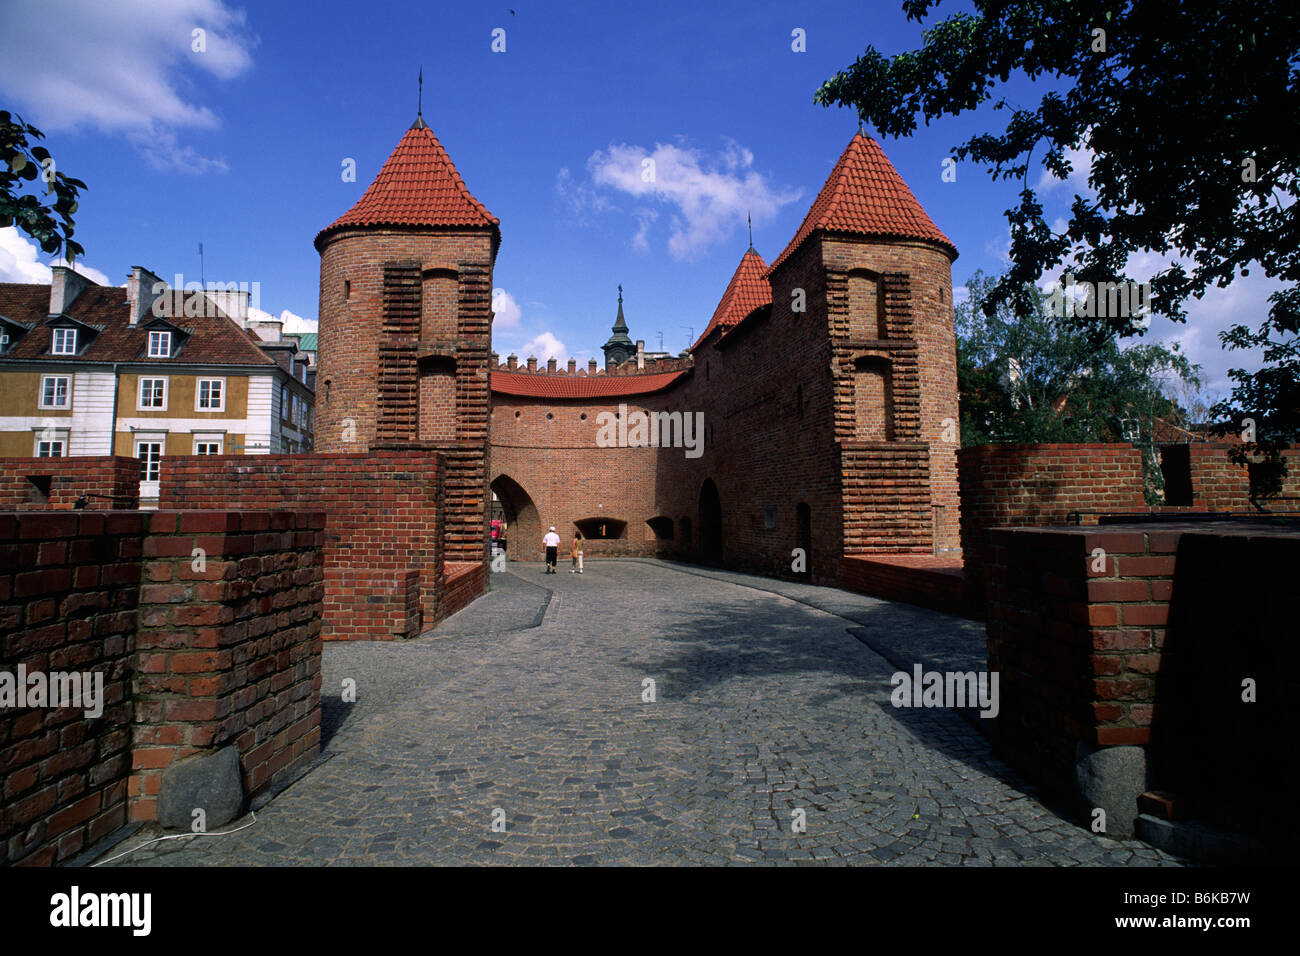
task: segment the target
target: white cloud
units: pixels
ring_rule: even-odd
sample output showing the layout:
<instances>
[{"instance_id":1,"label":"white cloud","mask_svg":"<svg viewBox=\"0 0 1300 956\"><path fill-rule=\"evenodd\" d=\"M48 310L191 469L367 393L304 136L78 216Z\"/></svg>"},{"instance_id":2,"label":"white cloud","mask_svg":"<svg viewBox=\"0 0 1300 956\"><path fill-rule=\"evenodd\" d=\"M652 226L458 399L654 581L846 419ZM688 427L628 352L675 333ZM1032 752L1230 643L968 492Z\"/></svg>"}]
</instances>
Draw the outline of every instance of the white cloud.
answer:
<instances>
[{"instance_id":1,"label":"white cloud","mask_svg":"<svg viewBox=\"0 0 1300 956\"><path fill-rule=\"evenodd\" d=\"M115 0L111 3L86 3L79 0L8 0L0 6L0 60L6 64L0 87L24 114L24 118L48 133L87 125L106 133L123 133L144 155L152 167L194 172L225 168L224 161L200 157L191 147L177 144L174 130L182 128L215 129L221 124L211 108L194 101L191 71L199 71L227 81L251 69L256 38L249 33L244 13L227 7L222 0ZM195 29L202 31L202 51L196 51Z\"/></svg>"},{"instance_id":2,"label":"white cloud","mask_svg":"<svg viewBox=\"0 0 1300 956\"><path fill-rule=\"evenodd\" d=\"M633 213L639 225L631 240L634 248L649 249L651 228L659 212L645 203L657 203L672 209L667 247L674 259L690 259L743 228L748 213L758 226L772 219L783 206L800 199L801 191L774 187L753 166L753 152L730 141L720 153L710 157L698 149L657 143L653 150L621 143L593 153L586 162L592 184L575 184L565 168L557 180L557 191L580 215L616 209L600 192L601 188L632 197L642 202Z\"/></svg>"},{"instance_id":3,"label":"white cloud","mask_svg":"<svg viewBox=\"0 0 1300 956\"><path fill-rule=\"evenodd\" d=\"M519 305L510 293L500 288L494 288L492 295L492 308L494 313L493 326L494 331L512 329L517 328L520 322L522 311Z\"/></svg>"},{"instance_id":4,"label":"white cloud","mask_svg":"<svg viewBox=\"0 0 1300 956\"><path fill-rule=\"evenodd\" d=\"M0 282L35 284L48 284L53 280L50 264L40 262L40 248L13 226L0 228ZM73 267L76 272L86 276L98 284L107 286L113 284L107 275L101 271L77 262ZM63 264L60 260L53 264Z\"/></svg>"},{"instance_id":5,"label":"white cloud","mask_svg":"<svg viewBox=\"0 0 1300 956\"><path fill-rule=\"evenodd\" d=\"M281 311L280 318L282 325L282 332L286 334L306 334L318 332L318 319L306 319L286 309Z\"/></svg>"},{"instance_id":6,"label":"white cloud","mask_svg":"<svg viewBox=\"0 0 1300 956\"><path fill-rule=\"evenodd\" d=\"M559 360L567 359L568 351L562 342L549 332L544 332L519 348L510 350L512 354L516 354L525 360L529 357L536 357L541 364L553 357Z\"/></svg>"}]
</instances>

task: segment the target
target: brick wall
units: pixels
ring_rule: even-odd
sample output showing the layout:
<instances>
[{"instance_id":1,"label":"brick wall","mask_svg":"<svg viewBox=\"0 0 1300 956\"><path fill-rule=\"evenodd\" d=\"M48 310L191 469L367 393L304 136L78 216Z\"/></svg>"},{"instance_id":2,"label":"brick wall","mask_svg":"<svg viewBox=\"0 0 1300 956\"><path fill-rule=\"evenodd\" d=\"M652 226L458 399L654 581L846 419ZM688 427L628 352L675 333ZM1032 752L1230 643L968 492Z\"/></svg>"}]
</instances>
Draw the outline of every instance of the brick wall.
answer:
<instances>
[{"instance_id":1,"label":"brick wall","mask_svg":"<svg viewBox=\"0 0 1300 956\"><path fill-rule=\"evenodd\" d=\"M281 512L80 512L66 514L0 513L0 672L100 672L104 681L104 713L90 718L83 707L0 706L0 789L0 861L44 865L65 859L123 825L130 818L153 819L162 772L176 758L231 743L238 747L247 793L255 794L311 760L319 750L319 726L322 515ZM203 549L203 566L196 565L195 548Z\"/></svg>"},{"instance_id":2,"label":"brick wall","mask_svg":"<svg viewBox=\"0 0 1300 956\"><path fill-rule=\"evenodd\" d=\"M86 718L83 708L0 708L0 862L48 865L72 855L126 823L128 777L130 773L131 680L140 578L141 541L149 518L140 512L112 514L85 511L66 514L0 513L0 670L16 676L21 665L29 672L96 672L103 675L104 709L100 718Z\"/></svg>"},{"instance_id":3,"label":"brick wall","mask_svg":"<svg viewBox=\"0 0 1300 956\"><path fill-rule=\"evenodd\" d=\"M1000 673L1001 704L995 735L1005 756L1041 784L1060 794L1073 793L1076 744L1148 747L1151 788L1175 790L1183 807L1223 825L1249 829L1265 818L1279 822L1299 780L1294 762L1280 757L1275 741L1293 719L1300 669L1292 627L1291 583L1300 555L1300 523L1278 519L1076 528L997 529L991 533L988 621L989 669ZM1242 701L1243 679L1252 677L1262 689L1253 703Z\"/></svg>"},{"instance_id":4,"label":"brick wall","mask_svg":"<svg viewBox=\"0 0 1300 956\"><path fill-rule=\"evenodd\" d=\"M961 449L957 456L961 490L961 539L967 582L977 606L986 592L988 537L991 528L1065 524L1072 511L1127 511L1144 510L1141 452L1129 444L1083 444L985 445Z\"/></svg>"},{"instance_id":5,"label":"brick wall","mask_svg":"<svg viewBox=\"0 0 1300 956\"><path fill-rule=\"evenodd\" d=\"M160 507L186 509L319 508L327 514L324 568L325 640L388 639L414 636L443 617L443 454L418 450L379 450L366 454L168 457L161 462Z\"/></svg>"},{"instance_id":6,"label":"brick wall","mask_svg":"<svg viewBox=\"0 0 1300 956\"><path fill-rule=\"evenodd\" d=\"M92 509L133 509L138 507L140 472L138 459L124 456L82 456L59 458L0 458L0 510L71 510L79 497L89 495L88 507Z\"/></svg>"},{"instance_id":7,"label":"brick wall","mask_svg":"<svg viewBox=\"0 0 1300 956\"><path fill-rule=\"evenodd\" d=\"M232 743L238 746L246 793L255 794L310 762L319 753L320 727L322 569L325 517L319 512L153 512L143 554L139 615L131 812L132 819L153 819L163 773L174 760Z\"/></svg>"}]
</instances>

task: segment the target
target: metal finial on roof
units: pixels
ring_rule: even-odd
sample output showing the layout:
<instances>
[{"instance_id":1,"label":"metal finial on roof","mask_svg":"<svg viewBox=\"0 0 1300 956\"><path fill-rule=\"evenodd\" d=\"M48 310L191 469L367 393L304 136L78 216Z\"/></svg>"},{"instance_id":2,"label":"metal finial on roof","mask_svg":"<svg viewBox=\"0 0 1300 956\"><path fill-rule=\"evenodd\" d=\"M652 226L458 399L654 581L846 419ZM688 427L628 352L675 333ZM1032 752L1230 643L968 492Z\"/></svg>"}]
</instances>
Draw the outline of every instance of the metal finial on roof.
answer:
<instances>
[{"instance_id":1,"label":"metal finial on roof","mask_svg":"<svg viewBox=\"0 0 1300 956\"><path fill-rule=\"evenodd\" d=\"M418 82L417 117L422 117L422 64L419 69Z\"/></svg>"},{"instance_id":2,"label":"metal finial on roof","mask_svg":"<svg viewBox=\"0 0 1300 956\"><path fill-rule=\"evenodd\" d=\"M621 284L618 284L618 290L619 294L618 299L619 303L621 304L623 300L622 295L623 290Z\"/></svg>"},{"instance_id":3,"label":"metal finial on roof","mask_svg":"<svg viewBox=\"0 0 1300 956\"><path fill-rule=\"evenodd\" d=\"M861 115L859 115L858 122L858 130L860 136L864 133L863 122Z\"/></svg>"},{"instance_id":4,"label":"metal finial on roof","mask_svg":"<svg viewBox=\"0 0 1300 956\"><path fill-rule=\"evenodd\" d=\"M753 249L752 234L752 216L747 212L747 219L749 234L749 248L752 252Z\"/></svg>"}]
</instances>

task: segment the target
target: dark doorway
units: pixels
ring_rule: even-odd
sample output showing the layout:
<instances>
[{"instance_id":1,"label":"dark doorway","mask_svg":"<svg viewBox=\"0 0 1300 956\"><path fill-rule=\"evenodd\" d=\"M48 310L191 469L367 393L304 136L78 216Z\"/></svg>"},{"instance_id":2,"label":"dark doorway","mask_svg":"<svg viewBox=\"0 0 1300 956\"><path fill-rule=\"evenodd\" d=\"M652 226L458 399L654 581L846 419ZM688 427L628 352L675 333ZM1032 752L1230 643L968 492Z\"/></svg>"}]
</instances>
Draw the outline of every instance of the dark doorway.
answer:
<instances>
[{"instance_id":1,"label":"dark doorway","mask_svg":"<svg viewBox=\"0 0 1300 956\"><path fill-rule=\"evenodd\" d=\"M723 557L723 531L722 512L719 493L713 479L706 479L701 490L699 502L699 514L701 538L701 556L707 561L721 562Z\"/></svg>"},{"instance_id":2,"label":"dark doorway","mask_svg":"<svg viewBox=\"0 0 1300 956\"><path fill-rule=\"evenodd\" d=\"M1190 448L1186 444L1162 446L1160 457L1160 465L1164 482L1164 504L1168 506L1191 506L1193 502L1193 493L1191 477Z\"/></svg>"},{"instance_id":3,"label":"dark doorway","mask_svg":"<svg viewBox=\"0 0 1300 956\"><path fill-rule=\"evenodd\" d=\"M804 561L804 568L803 575L811 577L812 572L811 535L811 512L810 507L807 503L801 502L796 505L796 547L802 550Z\"/></svg>"},{"instance_id":4,"label":"dark doorway","mask_svg":"<svg viewBox=\"0 0 1300 956\"><path fill-rule=\"evenodd\" d=\"M499 529L498 545L505 550L509 560L523 560L530 554L536 554L541 542L542 532L540 517L532 499L518 483L508 476L500 475L490 486L497 499L493 504L494 519L498 505L505 527Z\"/></svg>"}]
</instances>

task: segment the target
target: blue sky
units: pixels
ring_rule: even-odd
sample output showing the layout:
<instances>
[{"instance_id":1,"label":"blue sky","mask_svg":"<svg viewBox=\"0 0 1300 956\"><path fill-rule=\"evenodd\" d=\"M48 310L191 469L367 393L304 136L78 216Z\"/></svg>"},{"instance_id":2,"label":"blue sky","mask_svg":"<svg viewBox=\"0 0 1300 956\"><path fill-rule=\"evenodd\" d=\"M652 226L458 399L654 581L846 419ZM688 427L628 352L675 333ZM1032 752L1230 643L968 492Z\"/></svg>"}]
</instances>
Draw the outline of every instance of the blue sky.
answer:
<instances>
[{"instance_id":1,"label":"blue sky","mask_svg":"<svg viewBox=\"0 0 1300 956\"><path fill-rule=\"evenodd\" d=\"M785 247L858 123L851 111L813 105L815 88L872 44L888 54L919 46L921 26L905 21L898 1L787 3L500 3L291 2L7 0L0 10L0 104L42 128L60 168L90 184L77 213L77 236L86 248L85 265L119 283L136 263L167 277L199 278L198 242L204 242L207 280L259 283L261 309L317 318L319 267L312 237L355 202L416 114L416 70L424 71L424 115L476 196L502 221L495 350L587 359L608 336L621 282L632 336L676 353L702 331L747 243L745 215L754 216L754 246L769 262ZM976 268L998 273L1009 241L1004 213L1018 185L992 182L980 168L959 164L956 183L941 180L942 162L954 145L1002 114L981 113L934 123L906 140L881 140L886 152L932 217L960 249L953 280L958 287ZM1226 366L1213 333L1237 314L1254 325L1270 286L1254 279L1195 304L1191 328L1156 320L1151 336L1180 339L1222 392ZM46 262L13 235L0 236L0 281L24 281ZM1065 215L1080 175L1045 192L1049 215ZM659 189L648 193L633 174L645 156L656 158ZM493 30L505 29L505 52L492 52ZM806 53L791 50L795 29L806 32ZM357 182L342 181L346 159L356 160ZM194 51L194 28L204 29L204 51ZM1013 99L1031 100L1031 90L1012 86Z\"/></svg>"}]
</instances>

